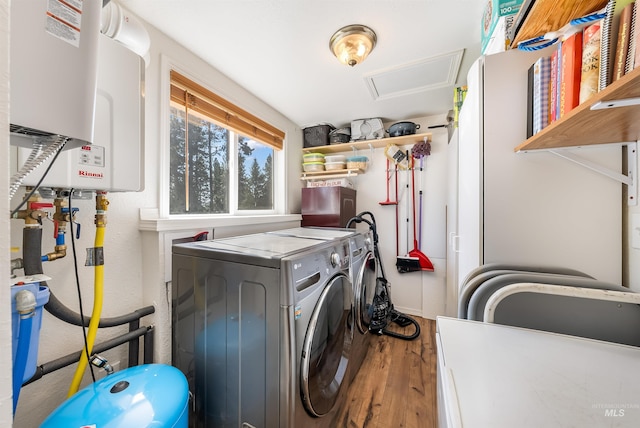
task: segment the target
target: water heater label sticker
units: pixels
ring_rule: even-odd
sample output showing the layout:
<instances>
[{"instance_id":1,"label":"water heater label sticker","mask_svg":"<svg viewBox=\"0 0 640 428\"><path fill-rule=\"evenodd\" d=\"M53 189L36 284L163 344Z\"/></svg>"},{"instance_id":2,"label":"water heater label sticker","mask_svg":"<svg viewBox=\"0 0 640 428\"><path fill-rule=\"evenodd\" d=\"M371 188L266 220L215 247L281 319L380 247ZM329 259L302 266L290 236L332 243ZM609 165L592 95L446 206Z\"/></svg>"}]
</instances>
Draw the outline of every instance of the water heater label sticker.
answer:
<instances>
[{"instance_id":1,"label":"water heater label sticker","mask_svg":"<svg viewBox=\"0 0 640 428\"><path fill-rule=\"evenodd\" d=\"M46 31L50 34L78 48L80 41L81 24L83 0L66 0L62 1L56 0L48 0L46 18Z\"/></svg>"}]
</instances>

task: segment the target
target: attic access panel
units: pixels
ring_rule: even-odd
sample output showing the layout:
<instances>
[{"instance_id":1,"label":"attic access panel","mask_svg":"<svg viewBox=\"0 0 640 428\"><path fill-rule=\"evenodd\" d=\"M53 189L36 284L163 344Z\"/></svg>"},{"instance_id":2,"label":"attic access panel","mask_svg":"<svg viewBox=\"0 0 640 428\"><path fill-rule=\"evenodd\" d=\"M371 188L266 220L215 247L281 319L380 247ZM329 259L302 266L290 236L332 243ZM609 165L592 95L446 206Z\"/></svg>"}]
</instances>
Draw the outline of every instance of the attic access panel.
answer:
<instances>
[{"instance_id":1,"label":"attic access panel","mask_svg":"<svg viewBox=\"0 0 640 428\"><path fill-rule=\"evenodd\" d=\"M464 49L428 58L378 71L367 74L364 78L374 100L382 100L400 96L408 95L454 85L458 74Z\"/></svg>"}]
</instances>

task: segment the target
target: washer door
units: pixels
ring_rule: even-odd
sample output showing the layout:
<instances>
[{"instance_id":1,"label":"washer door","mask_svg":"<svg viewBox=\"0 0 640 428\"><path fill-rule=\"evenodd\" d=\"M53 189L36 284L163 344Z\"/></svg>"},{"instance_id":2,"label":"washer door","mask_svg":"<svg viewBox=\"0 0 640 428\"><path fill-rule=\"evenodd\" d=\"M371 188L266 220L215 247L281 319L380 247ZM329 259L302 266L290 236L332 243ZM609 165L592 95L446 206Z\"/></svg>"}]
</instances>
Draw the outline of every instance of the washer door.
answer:
<instances>
[{"instance_id":1,"label":"washer door","mask_svg":"<svg viewBox=\"0 0 640 428\"><path fill-rule=\"evenodd\" d=\"M364 334L368 332L373 311L373 303L376 287L377 273L377 262L374 253L370 252L366 256L364 262L361 267L357 277L354 300L356 323L360 332Z\"/></svg>"},{"instance_id":2,"label":"washer door","mask_svg":"<svg viewBox=\"0 0 640 428\"><path fill-rule=\"evenodd\" d=\"M346 381L346 376L351 341L347 332L347 325L350 308L351 283L345 275L338 275L331 280L321 293L310 320L303 347L300 367L302 396L304 405L308 412L314 416L322 416L331 411L339 395L340 389Z\"/></svg>"}]
</instances>

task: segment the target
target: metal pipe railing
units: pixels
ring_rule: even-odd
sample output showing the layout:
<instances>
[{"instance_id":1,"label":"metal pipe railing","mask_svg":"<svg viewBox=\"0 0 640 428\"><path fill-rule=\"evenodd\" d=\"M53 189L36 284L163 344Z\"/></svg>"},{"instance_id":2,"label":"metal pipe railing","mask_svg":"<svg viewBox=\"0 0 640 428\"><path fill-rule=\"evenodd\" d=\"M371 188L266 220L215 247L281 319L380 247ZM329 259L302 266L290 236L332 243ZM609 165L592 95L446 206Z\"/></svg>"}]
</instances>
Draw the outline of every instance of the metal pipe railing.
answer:
<instances>
[{"instance_id":1,"label":"metal pipe railing","mask_svg":"<svg viewBox=\"0 0 640 428\"><path fill-rule=\"evenodd\" d=\"M37 367L35 373L30 379L23 383L24 386L40 379L45 375L75 363L78 362L84 350L81 350L42 364ZM138 340L140 336L145 336L153 333L155 328L144 326L137 329L105 341L94 346L93 351L95 353L103 352L134 340ZM153 351L145 349L145 354L148 352L153 353Z\"/></svg>"}]
</instances>

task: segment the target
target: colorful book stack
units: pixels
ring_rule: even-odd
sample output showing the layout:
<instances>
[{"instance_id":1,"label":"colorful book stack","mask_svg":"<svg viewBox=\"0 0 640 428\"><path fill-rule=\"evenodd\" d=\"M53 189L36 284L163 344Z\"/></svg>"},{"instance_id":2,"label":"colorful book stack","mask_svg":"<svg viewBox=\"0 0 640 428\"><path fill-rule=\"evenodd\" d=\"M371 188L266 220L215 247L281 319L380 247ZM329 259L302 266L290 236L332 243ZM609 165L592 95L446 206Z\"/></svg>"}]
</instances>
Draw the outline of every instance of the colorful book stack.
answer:
<instances>
[{"instance_id":1,"label":"colorful book stack","mask_svg":"<svg viewBox=\"0 0 640 428\"><path fill-rule=\"evenodd\" d=\"M636 28L636 18L638 11L634 0L609 0L606 7L606 15L602 22L601 37L599 79L599 90L603 89L635 68L640 64L640 43L636 42L640 34L640 28Z\"/></svg>"},{"instance_id":2,"label":"colorful book stack","mask_svg":"<svg viewBox=\"0 0 640 428\"><path fill-rule=\"evenodd\" d=\"M604 10L605 18L574 29L572 34L564 34L557 46L548 57L541 58L532 65L529 71L528 101L527 136L533 135L549 124L567 115L573 109L610 84L640 65L640 12L634 0L609 0Z\"/></svg>"}]
</instances>

